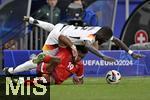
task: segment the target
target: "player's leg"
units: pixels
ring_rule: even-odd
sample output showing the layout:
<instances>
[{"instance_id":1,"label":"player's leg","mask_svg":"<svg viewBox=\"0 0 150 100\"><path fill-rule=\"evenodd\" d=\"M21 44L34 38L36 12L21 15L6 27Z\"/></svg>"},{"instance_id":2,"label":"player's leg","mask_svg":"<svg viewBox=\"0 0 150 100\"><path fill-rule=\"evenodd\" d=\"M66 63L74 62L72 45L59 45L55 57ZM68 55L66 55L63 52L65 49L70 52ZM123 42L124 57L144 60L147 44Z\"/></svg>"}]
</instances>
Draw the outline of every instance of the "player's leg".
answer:
<instances>
[{"instance_id":1,"label":"player's leg","mask_svg":"<svg viewBox=\"0 0 150 100\"><path fill-rule=\"evenodd\" d=\"M18 66L14 69L12 74L14 74L20 72L27 71L33 69L37 67L37 64L35 62L34 64L32 60L30 60Z\"/></svg>"},{"instance_id":2,"label":"player's leg","mask_svg":"<svg viewBox=\"0 0 150 100\"><path fill-rule=\"evenodd\" d=\"M37 63L42 62L40 61L44 61L43 60L46 55L43 53L41 53L34 58L30 60L25 62L26 63L21 64L14 68L13 67L7 68L9 67L4 68L4 70L2 70L6 73L5 74L9 75L10 74L14 74L20 72L27 71L33 69L37 67Z\"/></svg>"},{"instance_id":3,"label":"player's leg","mask_svg":"<svg viewBox=\"0 0 150 100\"><path fill-rule=\"evenodd\" d=\"M10 68L6 67L3 69L3 70L6 75L18 73L19 72L28 71L28 70L36 68L37 64L32 62L32 60L28 60L30 61L27 61L24 63L14 68L12 67L8 67Z\"/></svg>"},{"instance_id":4,"label":"player's leg","mask_svg":"<svg viewBox=\"0 0 150 100\"><path fill-rule=\"evenodd\" d=\"M39 64L38 65L38 66L36 70L39 77L44 77L46 80L48 85L49 84L54 84L55 82L54 78L51 76L54 69L57 65L57 63L61 63L60 62L58 59L60 58L56 59L56 58L52 60L48 63L43 62Z\"/></svg>"},{"instance_id":5,"label":"player's leg","mask_svg":"<svg viewBox=\"0 0 150 100\"><path fill-rule=\"evenodd\" d=\"M14 74L20 72L27 71L31 69L36 68L37 64L35 62L34 64L32 60L28 60L30 61L27 61L24 63L20 65L15 68L11 67L9 68L7 67L2 70L6 73L5 74L9 75L7 74Z\"/></svg>"},{"instance_id":6,"label":"player's leg","mask_svg":"<svg viewBox=\"0 0 150 100\"><path fill-rule=\"evenodd\" d=\"M44 59L43 62L39 63L37 69L37 74L39 72L43 74L51 74L54 69L57 65L58 64L60 63L61 59L57 57L53 56L51 58L48 54Z\"/></svg>"},{"instance_id":7,"label":"player's leg","mask_svg":"<svg viewBox=\"0 0 150 100\"><path fill-rule=\"evenodd\" d=\"M45 53L40 53L37 57L31 60L27 61L24 63L20 65L15 68L12 67L8 68L7 67L5 68L4 69L5 74L9 75L10 74L15 74L15 73L27 71L33 69L37 67L37 64L43 61L47 63L48 62L51 60L51 61L55 62L59 62L60 60L56 57L52 56L54 57L44 54Z\"/></svg>"},{"instance_id":8,"label":"player's leg","mask_svg":"<svg viewBox=\"0 0 150 100\"><path fill-rule=\"evenodd\" d=\"M50 23L38 20L37 20L32 17L24 16L24 21L29 22L31 24L33 24L39 26L39 27L44 29L45 30L50 32L54 29L54 25Z\"/></svg>"}]
</instances>

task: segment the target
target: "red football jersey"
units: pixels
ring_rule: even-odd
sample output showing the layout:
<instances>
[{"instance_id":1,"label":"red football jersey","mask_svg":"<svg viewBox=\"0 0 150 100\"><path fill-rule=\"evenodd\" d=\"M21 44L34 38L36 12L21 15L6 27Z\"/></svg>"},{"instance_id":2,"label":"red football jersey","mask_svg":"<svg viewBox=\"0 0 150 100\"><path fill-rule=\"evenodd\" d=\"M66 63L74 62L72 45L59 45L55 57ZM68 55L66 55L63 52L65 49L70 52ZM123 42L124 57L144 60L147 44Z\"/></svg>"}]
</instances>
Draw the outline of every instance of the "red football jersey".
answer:
<instances>
[{"instance_id":1,"label":"red football jersey","mask_svg":"<svg viewBox=\"0 0 150 100\"><path fill-rule=\"evenodd\" d=\"M83 68L83 64L82 61L79 62L75 65L72 64L72 54L70 49L66 48L59 48L59 52L55 55L61 59L61 63L56 66L53 72L53 74L52 74L55 79L55 83L57 84L61 84L61 83L72 75L74 74L78 75L76 76L81 78L82 76L83 78L83 70L84 72Z\"/></svg>"}]
</instances>

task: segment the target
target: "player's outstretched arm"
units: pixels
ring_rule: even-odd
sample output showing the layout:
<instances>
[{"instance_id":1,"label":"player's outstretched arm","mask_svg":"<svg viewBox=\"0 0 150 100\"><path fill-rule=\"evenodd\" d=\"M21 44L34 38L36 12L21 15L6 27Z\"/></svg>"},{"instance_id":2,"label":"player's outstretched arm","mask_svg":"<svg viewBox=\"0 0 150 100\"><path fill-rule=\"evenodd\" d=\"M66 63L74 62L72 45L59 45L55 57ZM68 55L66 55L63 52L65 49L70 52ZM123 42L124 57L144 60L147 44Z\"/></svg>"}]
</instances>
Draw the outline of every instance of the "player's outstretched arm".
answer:
<instances>
[{"instance_id":1,"label":"player's outstretched arm","mask_svg":"<svg viewBox=\"0 0 150 100\"><path fill-rule=\"evenodd\" d=\"M87 42L89 41L86 41L85 46L90 52L101 58L106 61L113 62L115 62L115 59L107 56L101 53L94 47Z\"/></svg>"},{"instance_id":2,"label":"player's outstretched arm","mask_svg":"<svg viewBox=\"0 0 150 100\"><path fill-rule=\"evenodd\" d=\"M143 58L145 56L143 55L134 53L134 52L127 47L125 43L124 43L119 39L115 37L112 37L111 40L113 42L119 47L122 49L124 49L127 53L128 51L128 55L129 54L135 59Z\"/></svg>"},{"instance_id":3,"label":"player's outstretched arm","mask_svg":"<svg viewBox=\"0 0 150 100\"><path fill-rule=\"evenodd\" d=\"M54 26L53 24L42 21L35 19L32 17L30 17L24 16L23 20L30 23L31 24L35 25L45 30L50 32L51 31L53 30Z\"/></svg>"}]
</instances>

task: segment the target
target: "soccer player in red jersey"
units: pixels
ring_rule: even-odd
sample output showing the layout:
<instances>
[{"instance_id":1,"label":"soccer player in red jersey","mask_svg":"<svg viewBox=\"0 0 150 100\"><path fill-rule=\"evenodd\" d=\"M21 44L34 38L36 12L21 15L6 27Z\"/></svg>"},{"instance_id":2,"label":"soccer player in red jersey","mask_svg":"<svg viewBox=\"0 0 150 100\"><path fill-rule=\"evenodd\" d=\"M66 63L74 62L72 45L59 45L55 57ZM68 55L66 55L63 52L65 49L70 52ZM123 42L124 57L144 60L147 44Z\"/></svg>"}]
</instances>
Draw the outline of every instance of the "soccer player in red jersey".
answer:
<instances>
[{"instance_id":1,"label":"soccer player in red jersey","mask_svg":"<svg viewBox=\"0 0 150 100\"><path fill-rule=\"evenodd\" d=\"M45 77L47 81L51 84L60 84L71 76L75 74L77 76L73 77L73 80L74 84L83 84L84 69L83 64L81 60L87 52L86 48L82 46L77 46L78 53L79 55L77 59L77 62L75 63L71 61L73 61L73 57L71 52L69 48L59 48L60 53L59 51L56 55L60 60L60 63L56 64L54 61L54 63L50 61L49 63L45 63L43 62L38 65L37 70L38 74L41 76Z\"/></svg>"}]
</instances>

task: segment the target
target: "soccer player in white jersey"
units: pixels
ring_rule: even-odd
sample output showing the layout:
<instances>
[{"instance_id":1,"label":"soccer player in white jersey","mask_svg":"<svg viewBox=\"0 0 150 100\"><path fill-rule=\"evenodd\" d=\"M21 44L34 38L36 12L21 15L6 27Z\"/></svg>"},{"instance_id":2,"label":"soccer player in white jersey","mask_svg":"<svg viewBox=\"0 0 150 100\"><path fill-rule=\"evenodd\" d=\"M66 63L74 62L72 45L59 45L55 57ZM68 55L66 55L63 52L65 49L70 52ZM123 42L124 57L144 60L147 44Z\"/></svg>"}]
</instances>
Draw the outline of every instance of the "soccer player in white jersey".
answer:
<instances>
[{"instance_id":1,"label":"soccer player in white jersey","mask_svg":"<svg viewBox=\"0 0 150 100\"><path fill-rule=\"evenodd\" d=\"M105 58L105 57L103 58L104 55L100 53L97 49L92 46L93 43L98 42L99 45L110 40L116 44L118 46L123 49L127 52L134 58L136 59L141 58L144 56L140 54L133 53L133 51L129 50L129 48L119 39L113 36L112 30L108 27L83 27L71 25L62 24L62 23L57 24L54 26L53 24L45 22L38 20L35 19L31 17L28 17L26 18L30 24L33 24L39 26L41 28L45 29L46 31L50 31L50 33L44 45L43 50L49 50L48 47L49 46L56 44L58 44L59 41L62 41L64 44L64 40L61 39L61 36L67 37L70 41L71 42L76 45L82 45L86 46L89 50L91 52L96 55L100 57L104 60L112 60L113 62L113 59ZM66 42L65 44L67 44ZM46 48L48 49L45 49Z\"/></svg>"},{"instance_id":2,"label":"soccer player in white jersey","mask_svg":"<svg viewBox=\"0 0 150 100\"><path fill-rule=\"evenodd\" d=\"M83 27L77 26L79 27L72 25L68 25L60 23L55 25L55 27L53 24L37 20L31 17L25 17L24 20L43 29L50 32L44 45L42 49L45 55L46 54L52 54L51 51L55 51L55 53L53 53L54 56L57 51L57 47L60 47L57 45L63 46L67 46L71 48L73 56L76 60L77 56L77 52L75 44L76 45L83 45L88 48L88 50L97 56L101 58L106 61L115 61L114 59L104 55L99 52L98 49L93 46L94 43L98 43L100 45L105 42L109 40L110 40L116 44L118 46L123 49L127 52L134 58L136 59L144 57L142 56L144 55L134 53L133 51L129 50L129 49L122 41L117 38L113 36L112 31L109 27ZM30 69L37 67L37 64L32 61L34 60L32 60L25 62L25 63L18 66L15 69L11 68L8 69L8 72L12 74L15 73L29 70ZM43 59L44 57L42 56L41 58Z\"/></svg>"}]
</instances>

